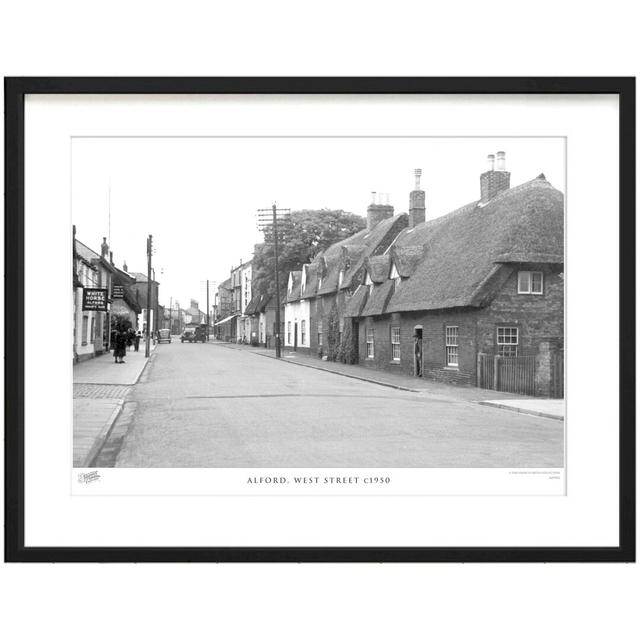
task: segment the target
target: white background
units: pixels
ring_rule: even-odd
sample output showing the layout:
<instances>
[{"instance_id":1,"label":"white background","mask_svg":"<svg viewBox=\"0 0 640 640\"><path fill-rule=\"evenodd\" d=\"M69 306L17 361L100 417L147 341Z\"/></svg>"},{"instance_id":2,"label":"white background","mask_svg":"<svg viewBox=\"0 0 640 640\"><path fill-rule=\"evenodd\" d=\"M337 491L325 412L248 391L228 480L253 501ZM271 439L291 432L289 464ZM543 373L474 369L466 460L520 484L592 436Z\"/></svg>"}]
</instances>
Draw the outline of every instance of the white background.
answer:
<instances>
[{"instance_id":1,"label":"white background","mask_svg":"<svg viewBox=\"0 0 640 640\"><path fill-rule=\"evenodd\" d=\"M70 139L72 134L207 135L255 133L257 125L265 135L470 135L564 135L567 140L567 294L567 465L570 490L562 498L564 479L503 474L495 470L428 470L393 471L393 496L345 496L335 500L298 496L282 500L280 496L241 500L214 496L249 492L238 487L239 470L108 470L101 481L73 492L94 495L83 500L69 494L69 482L78 480L70 465L71 363L66 365L68 342L57 340L48 345L49 360L42 362L37 341L26 342L25 439L26 454L25 537L26 546L235 546L612 546L618 543L618 431L602 432L602 424L616 424L618 389L615 358L611 360L612 370L604 379L590 374L594 357L581 346L592 341L593 327L609 325L609 342L617 343L617 290L606 270L593 271L593 246L617 264L618 110L616 96L349 96L147 96L29 96L25 108L25 289L39 296L25 295L26 336L37 335L40 329L40 308L56 308L62 301L58 287L42 288L39 259L52 245L64 250L48 260L48 277L59 283L67 277L71 252L69 227ZM396 137L379 141L380 152L400 156L418 142L398 146ZM593 290L609 290L609 306L591 304ZM546 142L549 155L563 155L563 144ZM427 151L429 137L424 139L422 154L413 149L414 161ZM590 160L594 150L608 162L600 164ZM270 527L255 527L255 520L272 519ZM486 138L488 148L498 148L504 142ZM516 140L522 156L527 146L526 138ZM124 493L134 497L117 500L109 495ZM599 397L598 404L584 403L584 398ZM526 499L513 498L517 493L535 494ZM434 192L438 177L429 172ZM437 494L458 494L450 501Z\"/></svg>"},{"instance_id":2,"label":"white background","mask_svg":"<svg viewBox=\"0 0 640 640\"><path fill-rule=\"evenodd\" d=\"M2 623L11 638L209 637L234 638L294 637L581 638L632 636L638 625L639 574L637 566L360 565L334 566L52 566L2 566ZM581 3L579 7L543 1L517 9L516 4L488 10L483 3L459 2L447 11L444 2L433 8L423 3L323 3L304 10L301 3L249 3L216 7L206 3L112 3L91 8L85 3L16 3L0 17L4 28L0 43L4 75L523 75L637 75L636 21L629 13L629 2Z\"/></svg>"}]
</instances>

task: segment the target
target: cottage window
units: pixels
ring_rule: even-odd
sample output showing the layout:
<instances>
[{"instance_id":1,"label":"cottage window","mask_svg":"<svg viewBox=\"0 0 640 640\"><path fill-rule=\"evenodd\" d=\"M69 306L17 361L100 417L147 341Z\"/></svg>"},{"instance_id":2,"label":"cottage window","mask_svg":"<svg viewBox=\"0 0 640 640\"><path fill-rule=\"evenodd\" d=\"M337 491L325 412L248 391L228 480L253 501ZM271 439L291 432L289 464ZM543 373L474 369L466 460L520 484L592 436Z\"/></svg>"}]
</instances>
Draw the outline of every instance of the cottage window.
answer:
<instances>
[{"instance_id":1,"label":"cottage window","mask_svg":"<svg viewBox=\"0 0 640 640\"><path fill-rule=\"evenodd\" d=\"M400 361L400 327L391 327L391 336L392 356L393 361Z\"/></svg>"},{"instance_id":2,"label":"cottage window","mask_svg":"<svg viewBox=\"0 0 640 640\"><path fill-rule=\"evenodd\" d=\"M291 321L287 322L287 345L291 345Z\"/></svg>"},{"instance_id":3,"label":"cottage window","mask_svg":"<svg viewBox=\"0 0 640 640\"><path fill-rule=\"evenodd\" d=\"M301 344L305 346L306 338L306 320L302 320L301 323Z\"/></svg>"},{"instance_id":4,"label":"cottage window","mask_svg":"<svg viewBox=\"0 0 640 640\"><path fill-rule=\"evenodd\" d=\"M367 358L374 358L374 328L367 328L366 333L366 350Z\"/></svg>"},{"instance_id":5,"label":"cottage window","mask_svg":"<svg viewBox=\"0 0 640 640\"><path fill-rule=\"evenodd\" d=\"M93 342L95 341L95 317L91 317L90 334L90 341Z\"/></svg>"},{"instance_id":6,"label":"cottage window","mask_svg":"<svg viewBox=\"0 0 640 640\"><path fill-rule=\"evenodd\" d=\"M82 330L81 337L82 345L86 345L87 344L88 334L88 321L89 319L87 315L83 315L82 320Z\"/></svg>"},{"instance_id":7,"label":"cottage window","mask_svg":"<svg viewBox=\"0 0 640 640\"><path fill-rule=\"evenodd\" d=\"M543 273L534 271L518 271L518 294L528 294L541 295L543 292Z\"/></svg>"},{"instance_id":8,"label":"cottage window","mask_svg":"<svg viewBox=\"0 0 640 640\"><path fill-rule=\"evenodd\" d=\"M504 357L516 357L518 354L519 332L518 327L500 326L497 329L497 335L498 355Z\"/></svg>"},{"instance_id":9,"label":"cottage window","mask_svg":"<svg viewBox=\"0 0 640 640\"><path fill-rule=\"evenodd\" d=\"M322 340L323 336L322 327L322 322L320 321L318 322L317 331L317 340L318 346L322 346L323 342Z\"/></svg>"},{"instance_id":10,"label":"cottage window","mask_svg":"<svg viewBox=\"0 0 640 640\"><path fill-rule=\"evenodd\" d=\"M339 273L339 279L338 286L341 287L343 283L344 275L344 270L341 270Z\"/></svg>"},{"instance_id":11,"label":"cottage window","mask_svg":"<svg viewBox=\"0 0 640 640\"><path fill-rule=\"evenodd\" d=\"M447 366L459 367L458 334L458 326L447 326L445 330L446 340L446 358Z\"/></svg>"}]
</instances>

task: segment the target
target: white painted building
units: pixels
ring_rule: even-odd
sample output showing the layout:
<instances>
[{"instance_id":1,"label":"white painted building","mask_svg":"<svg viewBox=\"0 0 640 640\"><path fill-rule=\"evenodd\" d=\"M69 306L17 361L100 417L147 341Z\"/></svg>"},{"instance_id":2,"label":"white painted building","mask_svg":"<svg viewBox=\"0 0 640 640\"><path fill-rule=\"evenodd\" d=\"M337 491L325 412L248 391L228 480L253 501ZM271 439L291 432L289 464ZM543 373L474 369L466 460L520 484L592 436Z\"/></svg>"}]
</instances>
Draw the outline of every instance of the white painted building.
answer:
<instances>
[{"instance_id":1,"label":"white painted building","mask_svg":"<svg viewBox=\"0 0 640 640\"><path fill-rule=\"evenodd\" d=\"M285 348L310 349L310 301L306 299L300 299L300 295L304 295L307 279L308 265L304 265L301 271L290 272L287 288L287 301L284 307L284 344Z\"/></svg>"}]
</instances>

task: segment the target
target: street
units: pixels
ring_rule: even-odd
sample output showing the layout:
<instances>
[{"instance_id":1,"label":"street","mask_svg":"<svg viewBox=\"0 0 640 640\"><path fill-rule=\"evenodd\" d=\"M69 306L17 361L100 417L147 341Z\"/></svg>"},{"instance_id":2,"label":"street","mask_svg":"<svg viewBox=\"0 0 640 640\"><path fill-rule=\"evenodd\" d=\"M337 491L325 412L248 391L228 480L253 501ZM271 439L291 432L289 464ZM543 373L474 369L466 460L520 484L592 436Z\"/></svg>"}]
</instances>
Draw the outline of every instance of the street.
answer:
<instances>
[{"instance_id":1,"label":"street","mask_svg":"<svg viewBox=\"0 0 640 640\"><path fill-rule=\"evenodd\" d=\"M159 345L138 384L131 393L115 434L120 440L113 461L120 467L563 467L563 421L494 409L446 395L398 390L266 357L264 349L237 349L220 343L196 344L174 342Z\"/></svg>"}]
</instances>

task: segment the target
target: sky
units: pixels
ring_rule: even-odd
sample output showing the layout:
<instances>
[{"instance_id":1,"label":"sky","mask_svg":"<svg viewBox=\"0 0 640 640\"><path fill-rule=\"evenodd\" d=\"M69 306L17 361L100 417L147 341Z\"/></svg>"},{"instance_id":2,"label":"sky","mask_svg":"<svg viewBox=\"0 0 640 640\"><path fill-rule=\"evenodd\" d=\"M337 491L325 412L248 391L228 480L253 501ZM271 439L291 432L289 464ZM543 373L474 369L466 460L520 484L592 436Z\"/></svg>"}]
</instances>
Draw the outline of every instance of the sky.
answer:
<instances>
[{"instance_id":1,"label":"sky","mask_svg":"<svg viewBox=\"0 0 640 640\"><path fill-rule=\"evenodd\" d=\"M146 272L146 237L153 234L155 251L152 262L160 285L160 304L178 301L184 309L192 298L198 300L202 309L206 308L206 281L210 280L210 305L216 285L229 277L230 268L251 259L254 245L263 239L257 228L257 210L276 204L287 209L342 209L365 217L374 192L386 194L396 213L407 212L410 191L414 188L414 169L422 168L421 188L426 191L426 219L438 217L479 198L479 176L487 167L486 155L504 150L512 187L544 174L553 185L565 193L565 139L551 138L314 137L181 137L177 138L83 137L72 139L71 217L79 240L99 253L103 237L107 237L118 268L126 261L129 271Z\"/></svg>"}]
</instances>

